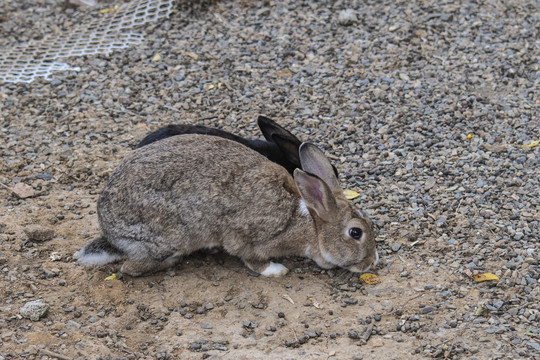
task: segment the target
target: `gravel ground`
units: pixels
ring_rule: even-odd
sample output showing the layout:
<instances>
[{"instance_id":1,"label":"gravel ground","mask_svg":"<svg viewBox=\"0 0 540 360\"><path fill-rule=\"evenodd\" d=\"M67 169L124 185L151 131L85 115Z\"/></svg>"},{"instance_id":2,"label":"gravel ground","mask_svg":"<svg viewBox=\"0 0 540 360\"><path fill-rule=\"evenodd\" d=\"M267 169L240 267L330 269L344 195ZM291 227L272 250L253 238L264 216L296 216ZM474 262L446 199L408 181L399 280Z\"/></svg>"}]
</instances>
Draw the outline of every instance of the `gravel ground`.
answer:
<instances>
[{"instance_id":1,"label":"gravel ground","mask_svg":"<svg viewBox=\"0 0 540 360\"><path fill-rule=\"evenodd\" d=\"M539 147L518 148L539 138L540 78L539 1L440 2L436 1L238 1L195 4L183 2L168 20L141 28L146 35L144 44L106 56L79 57L68 60L81 71L57 73L53 79L24 84L0 84L0 182L10 188L21 182L31 186L37 194L24 200L0 188L0 359L118 359L427 359L530 359L540 357L539 221L540 217ZM382 263L378 272L380 285L364 285L357 275L341 270L322 271L311 261L293 258L283 260L292 271L278 280L250 276L238 259L219 253L194 255L176 270L136 279L103 280L117 268L86 269L73 262L71 255L98 232L95 201L109 174L128 151L148 132L168 123L191 123L218 127L244 136L260 137L255 121L257 114L268 115L300 137L323 147L340 171L342 186L362 193L355 203L370 214L380 228L378 247ZM0 46L6 47L41 38L43 34L68 30L73 23L97 16L97 10L72 9L62 1L1 1L0 6ZM495 273L501 281L473 282L472 273Z\"/></svg>"}]
</instances>

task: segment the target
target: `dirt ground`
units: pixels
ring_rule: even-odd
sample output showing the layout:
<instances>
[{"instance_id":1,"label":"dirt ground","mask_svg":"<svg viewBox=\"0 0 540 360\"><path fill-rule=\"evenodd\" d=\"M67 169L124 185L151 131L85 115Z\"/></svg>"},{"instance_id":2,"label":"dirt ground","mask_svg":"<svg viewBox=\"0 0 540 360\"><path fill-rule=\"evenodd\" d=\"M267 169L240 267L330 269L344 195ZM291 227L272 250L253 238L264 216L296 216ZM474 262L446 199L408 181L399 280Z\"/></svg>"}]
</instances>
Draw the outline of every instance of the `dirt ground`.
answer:
<instances>
[{"instance_id":1,"label":"dirt ground","mask_svg":"<svg viewBox=\"0 0 540 360\"><path fill-rule=\"evenodd\" d=\"M441 309L425 315L422 309L439 304L444 287L425 290L426 284L433 284L442 274L419 267L425 260L413 252L396 258L378 271L381 283L377 285L366 285L355 275L343 270L321 271L313 262L302 259L286 259L283 263L293 271L281 278L252 277L239 260L224 254L195 254L178 269L148 277L105 281L118 268L88 269L73 263L72 256L88 239L98 235L95 207L97 196L87 189L67 189L60 184L53 184L47 194L24 200L0 218L4 226L2 237L3 270L2 279L2 352L6 358L33 358L45 349L72 359L95 358L98 354L104 358L166 358L166 353L173 358L197 359L209 357L233 359L319 359L323 358L346 359L362 356L366 359L412 358L415 351L422 351L426 341L434 347L461 339L460 346L468 346L473 354L495 336L484 335L479 345L477 334L467 328L444 328L464 312L472 313L482 291L488 284L476 285L461 277L452 276L443 280L443 286L459 286L461 293ZM26 301L41 299L50 306L47 317L37 322L21 318L18 310ZM24 235L24 224L41 224L55 231L54 239L46 242L29 242ZM367 342L349 337L350 330L363 331L369 321L377 331ZM397 329L408 322L413 326L406 331ZM415 275L411 278L400 277L404 271ZM59 213L67 213L63 220L58 220ZM306 333L309 337L303 345L301 339ZM198 342L207 348L196 348Z\"/></svg>"},{"instance_id":2,"label":"dirt ground","mask_svg":"<svg viewBox=\"0 0 540 360\"><path fill-rule=\"evenodd\" d=\"M540 97L538 69L538 5L533 2L440 3L436 1L319 2L315 1L212 2L204 6L179 5L168 20L142 28L146 40L139 46L102 55L73 58L68 62L79 71L60 71L51 79L25 84L0 83L0 259L0 359L493 359L540 358L539 251L540 197L538 147L517 148L538 139ZM364 284L358 275L341 269L323 270L302 257L282 259L291 272L282 278L253 277L238 259L219 252L194 254L175 270L139 278L106 279L119 270L119 264L89 269L74 262L73 254L99 233L95 204L105 181L117 164L147 133L169 123L191 123L217 127L248 137L261 137L255 123L257 114L268 115L301 138L322 146L340 172L342 186L360 192L355 206L368 212L381 230L377 243L382 262L376 272L381 282L375 285ZM81 18L101 16L93 10L75 10L63 1L0 2L0 44L4 47L42 38L43 32L67 31ZM36 299L48 305L48 312L34 322L20 314L25 304ZM21 199L10 190L20 183L31 187L35 196ZM501 281L474 282L469 275L487 272L497 274Z\"/></svg>"}]
</instances>

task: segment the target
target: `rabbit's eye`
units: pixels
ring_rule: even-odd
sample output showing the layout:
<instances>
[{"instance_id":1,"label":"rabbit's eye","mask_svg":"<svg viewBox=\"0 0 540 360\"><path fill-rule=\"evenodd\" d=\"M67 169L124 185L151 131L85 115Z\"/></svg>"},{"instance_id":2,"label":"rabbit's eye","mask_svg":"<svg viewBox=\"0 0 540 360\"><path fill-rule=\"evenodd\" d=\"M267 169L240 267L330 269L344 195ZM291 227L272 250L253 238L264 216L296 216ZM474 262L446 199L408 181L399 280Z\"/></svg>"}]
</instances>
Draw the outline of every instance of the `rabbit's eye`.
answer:
<instances>
[{"instance_id":1,"label":"rabbit's eye","mask_svg":"<svg viewBox=\"0 0 540 360\"><path fill-rule=\"evenodd\" d=\"M356 227L354 227L349 229L349 234L352 238L356 240L360 240L362 236L363 233L361 229Z\"/></svg>"}]
</instances>

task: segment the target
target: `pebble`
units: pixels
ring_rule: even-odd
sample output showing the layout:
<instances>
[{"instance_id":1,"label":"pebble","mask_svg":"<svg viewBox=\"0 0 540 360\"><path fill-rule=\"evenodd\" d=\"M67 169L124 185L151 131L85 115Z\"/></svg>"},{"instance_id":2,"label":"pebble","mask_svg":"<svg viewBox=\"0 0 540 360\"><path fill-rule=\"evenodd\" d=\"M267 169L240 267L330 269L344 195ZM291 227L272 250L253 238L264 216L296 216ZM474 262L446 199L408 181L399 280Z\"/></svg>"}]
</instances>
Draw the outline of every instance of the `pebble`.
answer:
<instances>
[{"instance_id":1,"label":"pebble","mask_svg":"<svg viewBox=\"0 0 540 360\"><path fill-rule=\"evenodd\" d=\"M37 178L42 180L47 181L51 180L54 177L50 174L45 172L41 172L43 173L40 173L36 176Z\"/></svg>"},{"instance_id":2,"label":"pebble","mask_svg":"<svg viewBox=\"0 0 540 360\"><path fill-rule=\"evenodd\" d=\"M338 16L338 22L341 26L342 25L346 26L354 24L357 20L357 16L354 10L350 9L341 10Z\"/></svg>"},{"instance_id":3,"label":"pebble","mask_svg":"<svg viewBox=\"0 0 540 360\"><path fill-rule=\"evenodd\" d=\"M252 322L248 320L244 320L242 324L244 328L253 329L257 328L260 325L256 322Z\"/></svg>"},{"instance_id":4,"label":"pebble","mask_svg":"<svg viewBox=\"0 0 540 360\"><path fill-rule=\"evenodd\" d=\"M23 307L19 311L22 316L33 321L39 321L43 317L47 315L49 309L49 305L45 303L41 300L36 300L25 303Z\"/></svg>"},{"instance_id":5,"label":"pebble","mask_svg":"<svg viewBox=\"0 0 540 360\"><path fill-rule=\"evenodd\" d=\"M29 240L34 241L41 242L50 240L56 235L53 229L37 224L33 224L31 225L27 225L24 229L24 231Z\"/></svg>"}]
</instances>

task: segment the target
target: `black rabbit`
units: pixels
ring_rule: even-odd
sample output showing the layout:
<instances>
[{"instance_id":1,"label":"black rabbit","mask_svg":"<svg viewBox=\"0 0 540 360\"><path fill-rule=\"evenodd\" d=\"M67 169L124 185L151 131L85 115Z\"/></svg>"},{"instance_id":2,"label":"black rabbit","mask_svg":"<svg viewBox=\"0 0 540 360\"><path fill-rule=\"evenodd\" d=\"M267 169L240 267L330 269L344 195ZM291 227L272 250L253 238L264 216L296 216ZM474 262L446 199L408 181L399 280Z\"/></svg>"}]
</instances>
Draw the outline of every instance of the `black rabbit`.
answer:
<instances>
[{"instance_id":1,"label":"black rabbit","mask_svg":"<svg viewBox=\"0 0 540 360\"><path fill-rule=\"evenodd\" d=\"M200 125L186 125L174 124L163 127L147 135L136 147L139 148L160 140L177 135L196 134L216 136L234 141L244 145L254 150L263 155L271 161L283 166L292 175L295 168L301 168L299 153L299 148L302 142L290 132L282 127L274 121L264 116L259 116L257 121L258 125L266 140L252 139L246 139L223 130L208 127ZM338 175L336 168L333 166L334 174Z\"/></svg>"}]
</instances>

